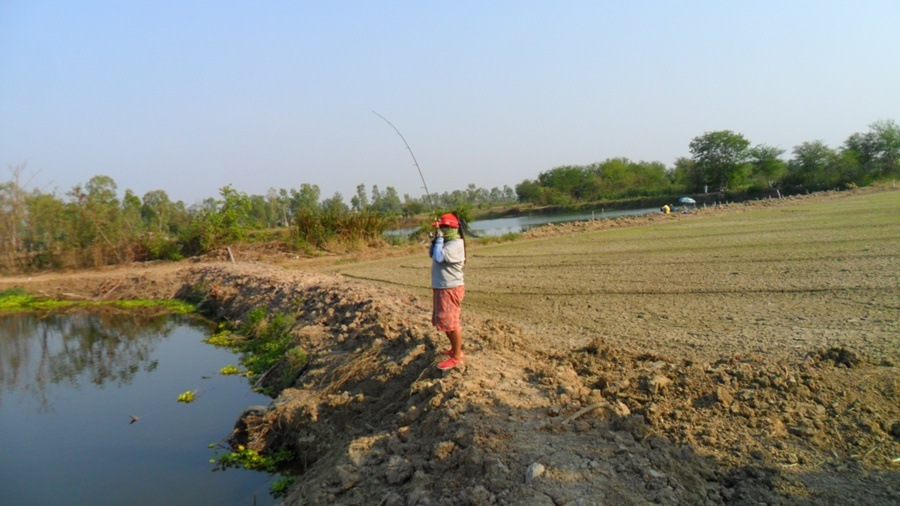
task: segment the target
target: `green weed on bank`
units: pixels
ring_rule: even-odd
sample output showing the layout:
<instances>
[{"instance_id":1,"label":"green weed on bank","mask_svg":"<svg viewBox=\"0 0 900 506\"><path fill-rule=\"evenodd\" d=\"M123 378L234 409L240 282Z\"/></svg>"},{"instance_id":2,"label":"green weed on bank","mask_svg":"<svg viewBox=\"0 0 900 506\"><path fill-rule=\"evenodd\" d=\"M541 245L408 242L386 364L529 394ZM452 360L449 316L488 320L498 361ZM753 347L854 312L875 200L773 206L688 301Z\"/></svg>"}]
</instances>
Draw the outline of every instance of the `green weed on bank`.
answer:
<instances>
[{"instance_id":1,"label":"green weed on bank","mask_svg":"<svg viewBox=\"0 0 900 506\"><path fill-rule=\"evenodd\" d=\"M210 459L211 463L215 465L214 470L226 470L232 468L241 468L254 471L260 471L279 476L279 479L270 486L270 493L275 498L280 498L285 496L288 490L295 480L293 476L282 476L278 474L278 469L291 461L294 457L293 453L286 451L277 452L271 455L263 455L242 445L238 446L232 450L222 454L216 454L215 458ZM214 444L209 445L211 449L220 445Z\"/></svg>"},{"instance_id":2,"label":"green weed on bank","mask_svg":"<svg viewBox=\"0 0 900 506\"><path fill-rule=\"evenodd\" d=\"M293 317L283 313L269 315L265 309L260 307L249 311L241 322L235 325L223 324L216 333L205 340L209 344L231 348L242 354L241 363L246 370L246 374L256 386L256 390L267 395L271 395L292 382L308 361L307 354L299 345L291 332L295 323ZM259 386L264 380L266 386Z\"/></svg>"},{"instance_id":3,"label":"green weed on bank","mask_svg":"<svg viewBox=\"0 0 900 506\"><path fill-rule=\"evenodd\" d=\"M272 396L293 382L308 361L307 354L299 345L291 332L295 323L293 317L283 313L269 315L265 308L259 307L248 312L242 321L236 324L222 324L217 332L206 339L207 343L232 349L241 353L241 365L246 369L245 373L257 391ZM280 477L269 489L274 498L283 497L296 478L280 474L279 470L290 463L294 456L290 451L282 451L263 454L239 444L225 453L216 455L211 461L217 470L236 468L266 472ZM239 370L233 365L222 369L222 374L233 374Z\"/></svg>"}]
</instances>

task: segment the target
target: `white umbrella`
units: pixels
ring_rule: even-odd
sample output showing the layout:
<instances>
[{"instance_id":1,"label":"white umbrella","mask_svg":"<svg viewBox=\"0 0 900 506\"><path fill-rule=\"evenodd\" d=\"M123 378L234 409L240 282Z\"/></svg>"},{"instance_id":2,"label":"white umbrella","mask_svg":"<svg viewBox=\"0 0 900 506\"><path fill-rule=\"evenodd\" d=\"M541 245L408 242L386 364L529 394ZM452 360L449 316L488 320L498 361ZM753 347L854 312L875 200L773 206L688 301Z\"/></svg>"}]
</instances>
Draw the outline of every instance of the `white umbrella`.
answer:
<instances>
[{"instance_id":1,"label":"white umbrella","mask_svg":"<svg viewBox=\"0 0 900 506\"><path fill-rule=\"evenodd\" d=\"M679 204L680 203L687 204L696 204L695 200L689 197L683 197L678 199Z\"/></svg>"}]
</instances>

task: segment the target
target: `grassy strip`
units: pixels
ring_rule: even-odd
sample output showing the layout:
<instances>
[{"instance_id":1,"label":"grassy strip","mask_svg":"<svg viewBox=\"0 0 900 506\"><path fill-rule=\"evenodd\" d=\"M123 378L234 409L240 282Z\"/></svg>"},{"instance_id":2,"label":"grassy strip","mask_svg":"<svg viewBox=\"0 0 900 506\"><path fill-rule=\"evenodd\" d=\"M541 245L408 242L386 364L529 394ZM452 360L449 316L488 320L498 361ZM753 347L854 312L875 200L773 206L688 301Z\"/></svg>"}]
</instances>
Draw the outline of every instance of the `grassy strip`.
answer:
<instances>
[{"instance_id":1,"label":"grassy strip","mask_svg":"<svg viewBox=\"0 0 900 506\"><path fill-rule=\"evenodd\" d=\"M28 294L20 287L0 291L0 312L63 310L73 308L112 307L124 309L164 308L176 314L189 314L196 311L195 306L186 302L178 300L162 300L140 299L101 301L77 301L43 298Z\"/></svg>"}]
</instances>

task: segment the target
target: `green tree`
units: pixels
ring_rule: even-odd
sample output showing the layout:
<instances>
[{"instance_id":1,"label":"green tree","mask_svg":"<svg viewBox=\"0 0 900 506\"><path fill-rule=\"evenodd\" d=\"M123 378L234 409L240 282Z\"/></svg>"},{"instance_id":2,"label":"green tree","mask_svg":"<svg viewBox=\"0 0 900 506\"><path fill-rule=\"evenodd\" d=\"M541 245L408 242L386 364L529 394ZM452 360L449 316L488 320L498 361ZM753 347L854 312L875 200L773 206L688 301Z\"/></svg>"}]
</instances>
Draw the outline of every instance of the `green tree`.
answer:
<instances>
[{"instance_id":1,"label":"green tree","mask_svg":"<svg viewBox=\"0 0 900 506\"><path fill-rule=\"evenodd\" d=\"M122 200L122 216L123 226L127 227L130 233L134 236L140 233L144 228L141 213L142 204L141 199L136 196L132 190L126 189L125 195Z\"/></svg>"},{"instance_id":2,"label":"green tree","mask_svg":"<svg viewBox=\"0 0 900 506\"><path fill-rule=\"evenodd\" d=\"M517 194L514 188L504 184L503 191L504 195L503 198L505 202L517 202Z\"/></svg>"},{"instance_id":3,"label":"green tree","mask_svg":"<svg viewBox=\"0 0 900 506\"><path fill-rule=\"evenodd\" d=\"M373 186L373 192L372 209L373 209L381 213L398 215L402 212L402 204L398 194L394 187L388 186L383 193L377 191L377 186Z\"/></svg>"},{"instance_id":4,"label":"green tree","mask_svg":"<svg viewBox=\"0 0 900 506\"><path fill-rule=\"evenodd\" d=\"M351 205L353 210L360 211L367 209L369 206L368 197L366 191L365 184L359 184L356 188L356 195L351 198Z\"/></svg>"},{"instance_id":5,"label":"green tree","mask_svg":"<svg viewBox=\"0 0 900 506\"><path fill-rule=\"evenodd\" d=\"M15 265L17 257L24 249L24 229L27 217L26 192L21 181L26 165L22 164L8 167L11 175L11 179L0 184L0 252L7 260L9 266Z\"/></svg>"},{"instance_id":6,"label":"green tree","mask_svg":"<svg viewBox=\"0 0 900 506\"><path fill-rule=\"evenodd\" d=\"M247 194L238 191L228 185L220 189L220 194L222 198L219 208L218 215L220 216L221 230L221 239L225 241L239 241L246 238L246 234L249 230L259 225L251 218L252 203Z\"/></svg>"},{"instance_id":7,"label":"green tree","mask_svg":"<svg viewBox=\"0 0 900 506\"><path fill-rule=\"evenodd\" d=\"M425 212L428 208L422 200L413 198L408 194L404 194L402 208L402 212L403 216L408 217L414 216Z\"/></svg>"},{"instance_id":8,"label":"green tree","mask_svg":"<svg viewBox=\"0 0 900 506\"><path fill-rule=\"evenodd\" d=\"M276 225L287 226L290 224L290 217L289 213L290 209L290 201L288 192L283 189L276 190L270 189L267 195L267 199L270 209L270 213L275 219Z\"/></svg>"},{"instance_id":9,"label":"green tree","mask_svg":"<svg viewBox=\"0 0 900 506\"><path fill-rule=\"evenodd\" d=\"M667 175L673 186L673 193L683 193L695 188L703 188L702 177L699 177L695 168L695 164L693 159L686 157L678 157Z\"/></svg>"},{"instance_id":10,"label":"green tree","mask_svg":"<svg viewBox=\"0 0 900 506\"><path fill-rule=\"evenodd\" d=\"M556 194L568 196L575 200L579 200L583 199L587 192L589 174L584 167L574 166L561 166L539 174L538 179L538 183L545 188L553 189Z\"/></svg>"},{"instance_id":11,"label":"green tree","mask_svg":"<svg viewBox=\"0 0 900 506\"><path fill-rule=\"evenodd\" d=\"M859 164L858 182L865 183L877 178L894 177L900 175L900 127L893 120L877 121L871 125L868 133L855 133L845 141L844 148L852 154Z\"/></svg>"},{"instance_id":12,"label":"green tree","mask_svg":"<svg viewBox=\"0 0 900 506\"><path fill-rule=\"evenodd\" d=\"M593 199L598 199L606 197L619 196L625 194L630 184L629 163L627 159L623 158L611 158L593 165L590 170L597 177L596 191Z\"/></svg>"},{"instance_id":13,"label":"green tree","mask_svg":"<svg viewBox=\"0 0 900 506\"><path fill-rule=\"evenodd\" d=\"M152 190L145 193L141 200L141 216L148 230L150 230L161 233L169 233L169 221L173 213L172 204L167 194L164 190Z\"/></svg>"},{"instance_id":14,"label":"green tree","mask_svg":"<svg viewBox=\"0 0 900 506\"><path fill-rule=\"evenodd\" d=\"M803 142L793 149L793 158L789 161L786 181L790 184L817 190L836 187L840 180L840 175L833 162L838 154L821 140Z\"/></svg>"},{"instance_id":15,"label":"green tree","mask_svg":"<svg viewBox=\"0 0 900 506\"><path fill-rule=\"evenodd\" d=\"M189 226L182 230L180 236L184 253L189 254L202 254L221 244L246 240L248 230L260 226L251 215L252 204L249 196L234 189L230 184L220 189L221 200L213 199L206 199L193 209L192 213L193 217Z\"/></svg>"},{"instance_id":16,"label":"green tree","mask_svg":"<svg viewBox=\"0 0 900 506\"><path fill-rule=\"evenodd\" d=\"M706 133L693 139L689 145L695 167L702 179L703 185L708 185L712 188L722 191L738 187L745 182L748 170L747 163L749 155L748 149L751 144L741 135L728 130L724 130ZM695 190L702 190L698 185Z\"/></svg>"},{"instance_id":17,"label":"green tree","mask_svg":"<svg viewBox=\"0 0 900 506\"><path fill-rule=\"evenodd\" d=\"M749 150L749 156L751 167L751 177L759 184L769 187L774 187L778 181L782 178L786 171L787 167L787 163L780 158L784 154L784 150L779 148L765 145L758 145Z\"/></svg>"},{"instance_id":18,"label":"green tree","mask_svg":"<svg viewBox=\"0 0 900 506\"><path fill-rule=\"evenodd\" d=\"M26 199L27 217L26 226L27 250L35 255L30 264L37 268L60 268L66 265L65 257L69 246L65 242L70 233L70 214L67 210L67 205L60 199L54 195L34 191Z\"/></svg>"},{"instance_id":19,"label":"green tree","mask_svg":"<svg viewBox=\"0 0 900 506\"><path fill-rule=\"evenodd\" d=\"M320 189L317 185L313 185L306 183L302 183L299 191L293 189L290 191L291 197L291 211L294 213L301 209L315 210L319 208Z\"/></svg>"},{"instance_id":20,"label":"green tree","mask_svg":"<svg viewBox=\"0 0 900 506\"><path fill-rule=\"evenodd\" d=\"M515 190L518 202L526 203L535 203L539 200L541 192L541 185L535 181L527 179L516 185Z\"/></svg>"},{"instance_id":21,"label":"green tree","mask_svg":"<svg viewBox=\"0 0 900 506\"><path fill-rule=\"evenodd\" d=\"M336 191L333 196L324 200L321 205L322 210L328 213L345 213L349 211L348 206L344 203L343 196L340 192Z\"/></svg>"},{"instance_id":22,"label":"green tree","mask_svg":"<svg viewBox=\"0 0 900 506\"><path fill-rule=\"evenodd\" d=\"M183 212L178 205L172 203L164 190L153 190L145 193L133 206L137 206L143 230L147 232L140 235L138 241L142 248L146 259L159 259L176 260L182 258L182 246L176 238L185 219L181 216ZM127 191L125 201L130 200Z\"/></svg>"},{"instance_id":23,"label":"green tree","mask_svg":"<svg viewBox=\"0 0 900 506\"><path fill-rule=\"evenodd\" d=\"M68 193L74 200L75 214L72 228L73 236L76 246L75 253L79 255L81 264L92 266L124 261L122 240L124 230L119 202L116 196L117 186L114 180L107 176L99 175L91 178L84 186L77 185Z\"/></svg>"}]
</instances>

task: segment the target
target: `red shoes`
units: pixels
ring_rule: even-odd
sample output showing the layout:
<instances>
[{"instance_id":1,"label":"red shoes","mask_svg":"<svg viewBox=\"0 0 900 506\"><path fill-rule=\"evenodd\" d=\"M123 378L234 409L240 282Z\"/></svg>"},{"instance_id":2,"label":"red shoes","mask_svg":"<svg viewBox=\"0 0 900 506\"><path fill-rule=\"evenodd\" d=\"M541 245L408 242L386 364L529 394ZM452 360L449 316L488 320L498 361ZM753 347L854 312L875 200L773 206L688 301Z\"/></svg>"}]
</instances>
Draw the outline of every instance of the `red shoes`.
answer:
<instances>
[{"instance_id":1,"label":"red shoes","mask_svg":"<svg viewBox=\"0 0 900 506\"><path fill-rule=\"evenodd\" d=\"M438 364L437 367L442 370L446 370L451 369L462 363L464 355L461 351L458 357L454 355L453 350L450 349L439 352L441 353L439 354L450 358Z\"/></svg>"},{"instance_id":2,"label":"red shoes","mask_svg":"<svg viewBox=\"0 0 900 506\"><path fill-rule=\"evenodd\" d=\"M437 367L442 370L446 370L451 369L462 363L462 361L455 358L451 356L451 357L446 360L438 364Z\"/></svg>"}]
</instances>

